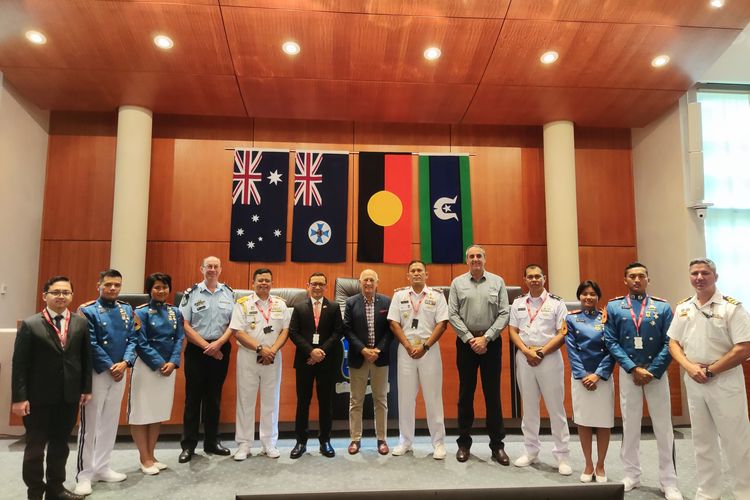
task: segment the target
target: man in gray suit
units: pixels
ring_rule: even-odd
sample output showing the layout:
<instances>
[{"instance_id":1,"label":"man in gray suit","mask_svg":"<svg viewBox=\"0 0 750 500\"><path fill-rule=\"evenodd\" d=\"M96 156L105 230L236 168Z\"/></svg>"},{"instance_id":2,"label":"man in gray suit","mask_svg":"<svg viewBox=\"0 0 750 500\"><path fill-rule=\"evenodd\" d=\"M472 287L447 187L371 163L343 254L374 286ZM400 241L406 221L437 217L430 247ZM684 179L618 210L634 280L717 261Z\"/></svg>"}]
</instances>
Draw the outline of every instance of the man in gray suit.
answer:
<instances>
[{"instance_id":1,"label":"man in gray suit","mask_svg":"<svg viewBox=\"0 0 750 500\"><path fill-rule=\"evenodd\" d=\"M22 418L26 429L26 438L22 474L28 489L28 499L41 499L46 492L46 499L83 499L64 488L66 461L69 453L68 440L76 421L79 406L87 403L91 399L92 373L87 320L69 312L68 307L72 300L73 289L69 279L63 276L54 276L45 283L43 297L47 307L23 321L17 332L12 364L12 412ZM44 479L44 460L45 446L47 450L46 485Z\"/></svg>"}]
</instances>

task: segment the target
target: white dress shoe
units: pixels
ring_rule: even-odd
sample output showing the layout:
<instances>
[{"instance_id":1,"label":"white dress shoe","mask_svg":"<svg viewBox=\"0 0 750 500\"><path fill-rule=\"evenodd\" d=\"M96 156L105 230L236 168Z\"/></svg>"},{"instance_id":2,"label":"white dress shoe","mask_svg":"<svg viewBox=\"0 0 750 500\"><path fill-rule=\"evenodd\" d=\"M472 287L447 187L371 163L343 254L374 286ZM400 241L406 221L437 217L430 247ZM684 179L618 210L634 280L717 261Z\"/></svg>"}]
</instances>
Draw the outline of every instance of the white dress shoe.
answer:
<instances>
[{"instance_id":1,"label":"white dress shoe","mask_svg":"<svg viewBox=\"0 0 750 500\"><path fill-rule=\"evenodd\" d=\"M154 464L159 470L163 470L168 468L169 467L165 464L158 461L155 461Z\"/></svg>"},{"instance_id":2,"label":"white dress shoe","mask_svg":"<svg viewBox=\"0 0 750 500\"><path fill-rule=\"evenodd\" d=\"M108 469L96 475L96 479L100 481L105 482L111 483L120 482L124 481L127 477L127 475L123 473L117 472L111 469Z\"/></svg>"},{"instance_id":3,"label":"white dress shoe","mask_svg":"<svg viewBox=\"0 0 750 500\"><path fill-rule=\"evenodd\" d=\"M664 496L666 500L683 500L683 496L677 487L664 487L663 490Z\"/></svg>"},{"instance_id":4,"label":"white dress shoe","mask_svg":"<svg viewBox=\"0 0 750 500\"><path fill-rule=\"evenodd\" d=\"M263 449L261 453L262 454L267 456L267 457L275 459L280 457L280 452L277 448L273 447L270 448L264 449Z\"/></svg>"},{"instance_id":5,"label":"white dress shoe","mask_svg":"<svg viewBox=\"0 0 750 500\"><path fill-rule=\"evenodd\" d=\"M446 455L446 451L445 447L443 443L440 443L435 446L433 454L433 458L437 460L441 460L445 459Z\"/></svg>"},{"instance_id":6,"label":"white dress shoe","mask_svg":"<svg viewBox=\"0 0 750 500\"><path fill-rule=\"evenodd\" d=\"M244 444L242 444L232 458L236 461L243 461L248 458L248 455L250 455L251 451L250 447Z\"/></svg>"},{"instance_id":7,"label":"white dress shoe","mask_svg":"<svg viewBox=\"0 0 750 500\"><path fill-rule=\"evenodd\" d=\"M92 494L92 486L90 481L83 480L78 482L77 483L73 491L77 495L81 495L86 496Z\"/></svg>"},{"instance_id":8,"label":"white dress shoe","mask_svg":"<svg viewBox=\"0 0 750 500\"><path fill-rule=\"evenodd\" d=\"M593 478L593 474L588 474L582 473L580 476L580 482L584 483L588 483L592 482Z\"/></svg>"},{"instance_id":9,"label":"white dress shoe","mask_svg":"<svg viewBox=\"0 0 750 500\"><path fill-rule=\"evenodd\" d=\"M392 451L392 455L395 456L401 456L412 450L411 446L407 446L399 444Z\"/></svg>"},{"instance_id":10,"label":"white dress shoe","mask_svg":"<svg viewBox=\"0 0 750 500\"><path fill-rule=\"evenodd\" d=\"M558 471L560 475L567 476L571 475L573 471L571 467L566 460L561 460L558 465Z\"/></svg>"},{"instance_id":11,"label":"white dress shoe","mask_svg":"<svg viewBox=\"0 0 750 500\"><path fill-rule=\"evenodd\" d=\"M622 482L624 486L624 492L628 492L640 486L640 481L629 477L622 478Z\"/></svg>"},{"instance_id":12,"label":"white dress shoe","mask_svg":"<svg viewBox=\"0 0 750 500\"><path fill-rule=\"evenodd\" d=\"M595 481L598 483L604 483L608 482L607 476L605 475L599 476L601 475L595 475Z\"/></svg>"},{"instance_id":13,"label":"white dress shoe","mask_svg":"<svg viewBox=\"0 0 750 500\"><path fill-rule=\"evenodd\" d=\"M143 473L147 475L154 475L159 474L159 469L155 464L151 466L145 466L144 464L140 464L140 468Z\"/></svg>"},{"instance_id":14,"label":"white dress shoe","mask_svg":"<svg viewBox=\"0 0 750 500\"><path fill-rule=\"evenodd\" d=\"M524 454L513 462L514 466L519 467L525 467L533 464L538 462L538 459L536 455L532 455Z\"/></svg>"}]
</instances>

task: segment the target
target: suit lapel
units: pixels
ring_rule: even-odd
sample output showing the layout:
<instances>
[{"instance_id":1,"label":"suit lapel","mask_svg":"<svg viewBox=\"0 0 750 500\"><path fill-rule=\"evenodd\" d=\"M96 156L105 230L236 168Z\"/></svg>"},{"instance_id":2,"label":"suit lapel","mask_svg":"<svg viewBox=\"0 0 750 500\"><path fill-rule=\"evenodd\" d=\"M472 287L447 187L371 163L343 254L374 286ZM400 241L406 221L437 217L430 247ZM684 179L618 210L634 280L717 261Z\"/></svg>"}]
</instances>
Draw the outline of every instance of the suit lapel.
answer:
<instances>
[{"instance_id":1,"label":"suit lapel","mask_svg":"<svg viewBox=\"0 0 750 500\"><path fill-rule=\"evenodd\" d=\"M48 323L43 313L39 313L41 323L47 334L49 340L58 350L63 351L63 347L58 336L53 327L53 326Z\"/></svg>"}]
</instances>

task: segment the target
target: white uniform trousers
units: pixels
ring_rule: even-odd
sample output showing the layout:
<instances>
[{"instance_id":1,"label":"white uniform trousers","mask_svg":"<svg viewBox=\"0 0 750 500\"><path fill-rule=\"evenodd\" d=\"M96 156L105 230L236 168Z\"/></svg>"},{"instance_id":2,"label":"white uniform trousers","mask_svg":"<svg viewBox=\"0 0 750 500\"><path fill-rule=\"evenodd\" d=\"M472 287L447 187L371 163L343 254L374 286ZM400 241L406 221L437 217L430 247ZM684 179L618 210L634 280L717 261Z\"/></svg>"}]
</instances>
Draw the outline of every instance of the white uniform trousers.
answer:
<instances>
[{"instance_id":1,"label":"white uniform trousers","mask_svg":"<svg viewBox=\"0 0 750 500\"><path fill-rule=\"evenodd\" d=\"M264 365L257 362L257 354L243 347L238 347L236 370L237 382L236 427L235 441L240 445L246 445L252 447L255 434L256 399L260 390L260 419L259 436L261 444L264 450L276 447L278 436L278 426L280 391L282 367L282 353L277 351L273 365Z\"/></svg>"},{"instance_id":2,"label":"white uniform trousers","mask_svg":"<svg viewBox=\"0 0 750 500\"><path fill-rule=\"evenodd\" d=\"M554 442L553 455L558 461L569 458L569 430L564 405L565 388L564 383L564 367L562 354L559 349L545 357L541 363L535 367L529 365L524 354L518 350L516 354L516 376L521 395L523 407L522 420L522 428L526 453L530 456L537 456L541 448L539 433L541 419L540 412L540 398L543 397L549 415L552 434Z\"/></svg>"},{"instance_id":3,"label":"white uniform trousers","mask_svg":"<svg viewBox=\"0 0 750 500\"><path fill-rule=\"evenodd\" d=\"M660 379L653 378L651 382L642 387L634 384L632 375L620 367L619 378L620 401L623 426L623 435L620 456L623 463L625 476L638 480L641 474L639 451L641 435L641 424L643 413L643 400L645 395L657 444L659 464L659 479L662 487L677 487L677 479L673 457L674 447L674 437L671 413L671 403L668 376L666 371Z\"/></svg>"},{"instance_id":4,"label":"white uniform trousers","mask_svg":"<svg viewBox=\"0 0 750 500\"><path fill-rule=\"evenodd\" d=\"M726 456L735 481L734 495L737 500L750 500L750 427L743 371L741 366L720 374L705 384L698 384L685 374L684 378L687 392L696 464L698 487L695 499L720 499L722 488L719 440Z\"/></svg>"},{"instance_id":5,"label":"white uniform trousers","mask_svg":"<svg viewBox=\"0 0 750 500\"><path fill-rule=\"evenodd\" d=\"M118 382L114 380L108 371L98 373L94 371L92 377L92 399L82 409L78 437L78 449L76 482L96 480L96 475L108 471L118 427L121 407L125 386L125 377Z\"/></svg>"},{"instance_id":6,"label":"white uniform trousers","mask_svg":"<svg viewBox=\"0 0 750 500\"><path fill-rule=\"evenodd\" d=\"M428 428L431 436L433 446L444 443L445 431L442 392L442 363L439 344L435 343L421 359L412 359L402 345L398 346L397 361L398 398L400 445L410 447L414 441L415 431L415 410L417 394L420 387L425 404Z\"/></svg>"}]
</instances>

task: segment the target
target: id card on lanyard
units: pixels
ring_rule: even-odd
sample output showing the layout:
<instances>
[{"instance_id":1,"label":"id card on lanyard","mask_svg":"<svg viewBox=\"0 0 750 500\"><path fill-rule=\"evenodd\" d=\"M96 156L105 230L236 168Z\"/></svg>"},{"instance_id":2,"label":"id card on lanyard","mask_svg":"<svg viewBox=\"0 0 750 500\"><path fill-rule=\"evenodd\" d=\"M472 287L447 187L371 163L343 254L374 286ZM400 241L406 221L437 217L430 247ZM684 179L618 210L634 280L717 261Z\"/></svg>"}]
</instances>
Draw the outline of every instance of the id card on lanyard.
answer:
<instances>
[{"instance_id":1,"label":"id card on lanyard","mask_svg":"<svg viewBox=\"0 0 750 500\"><path fill-rule=\"evenodd\" d=\"M45 319L50 325L56 333L61 344L64 348L66 341L70 323L70 311L66 311L64 318L65 323L64 328L60 329L54 324L54 322L50 316L48 310L45 308L43 311L43 315Z\"/></svg>"},{"instance_id":2,"label":"id card on lanyard","mask_svg":"<svg viewBox=\"0 0 750 500\"><path fill-rule=\"evenodd\" d=\"M647 307L648 300L649 300L648 296L644 297L643 301L642 301L639 315L637 319L634 312L631 300L629 294L626 298L629 306L630 315L636 330L636 335L634 338L634 348L637 350L643 350L643 339L640 334L640 328L643 320L644 312Z\"/></svg>"}]
</instances>

